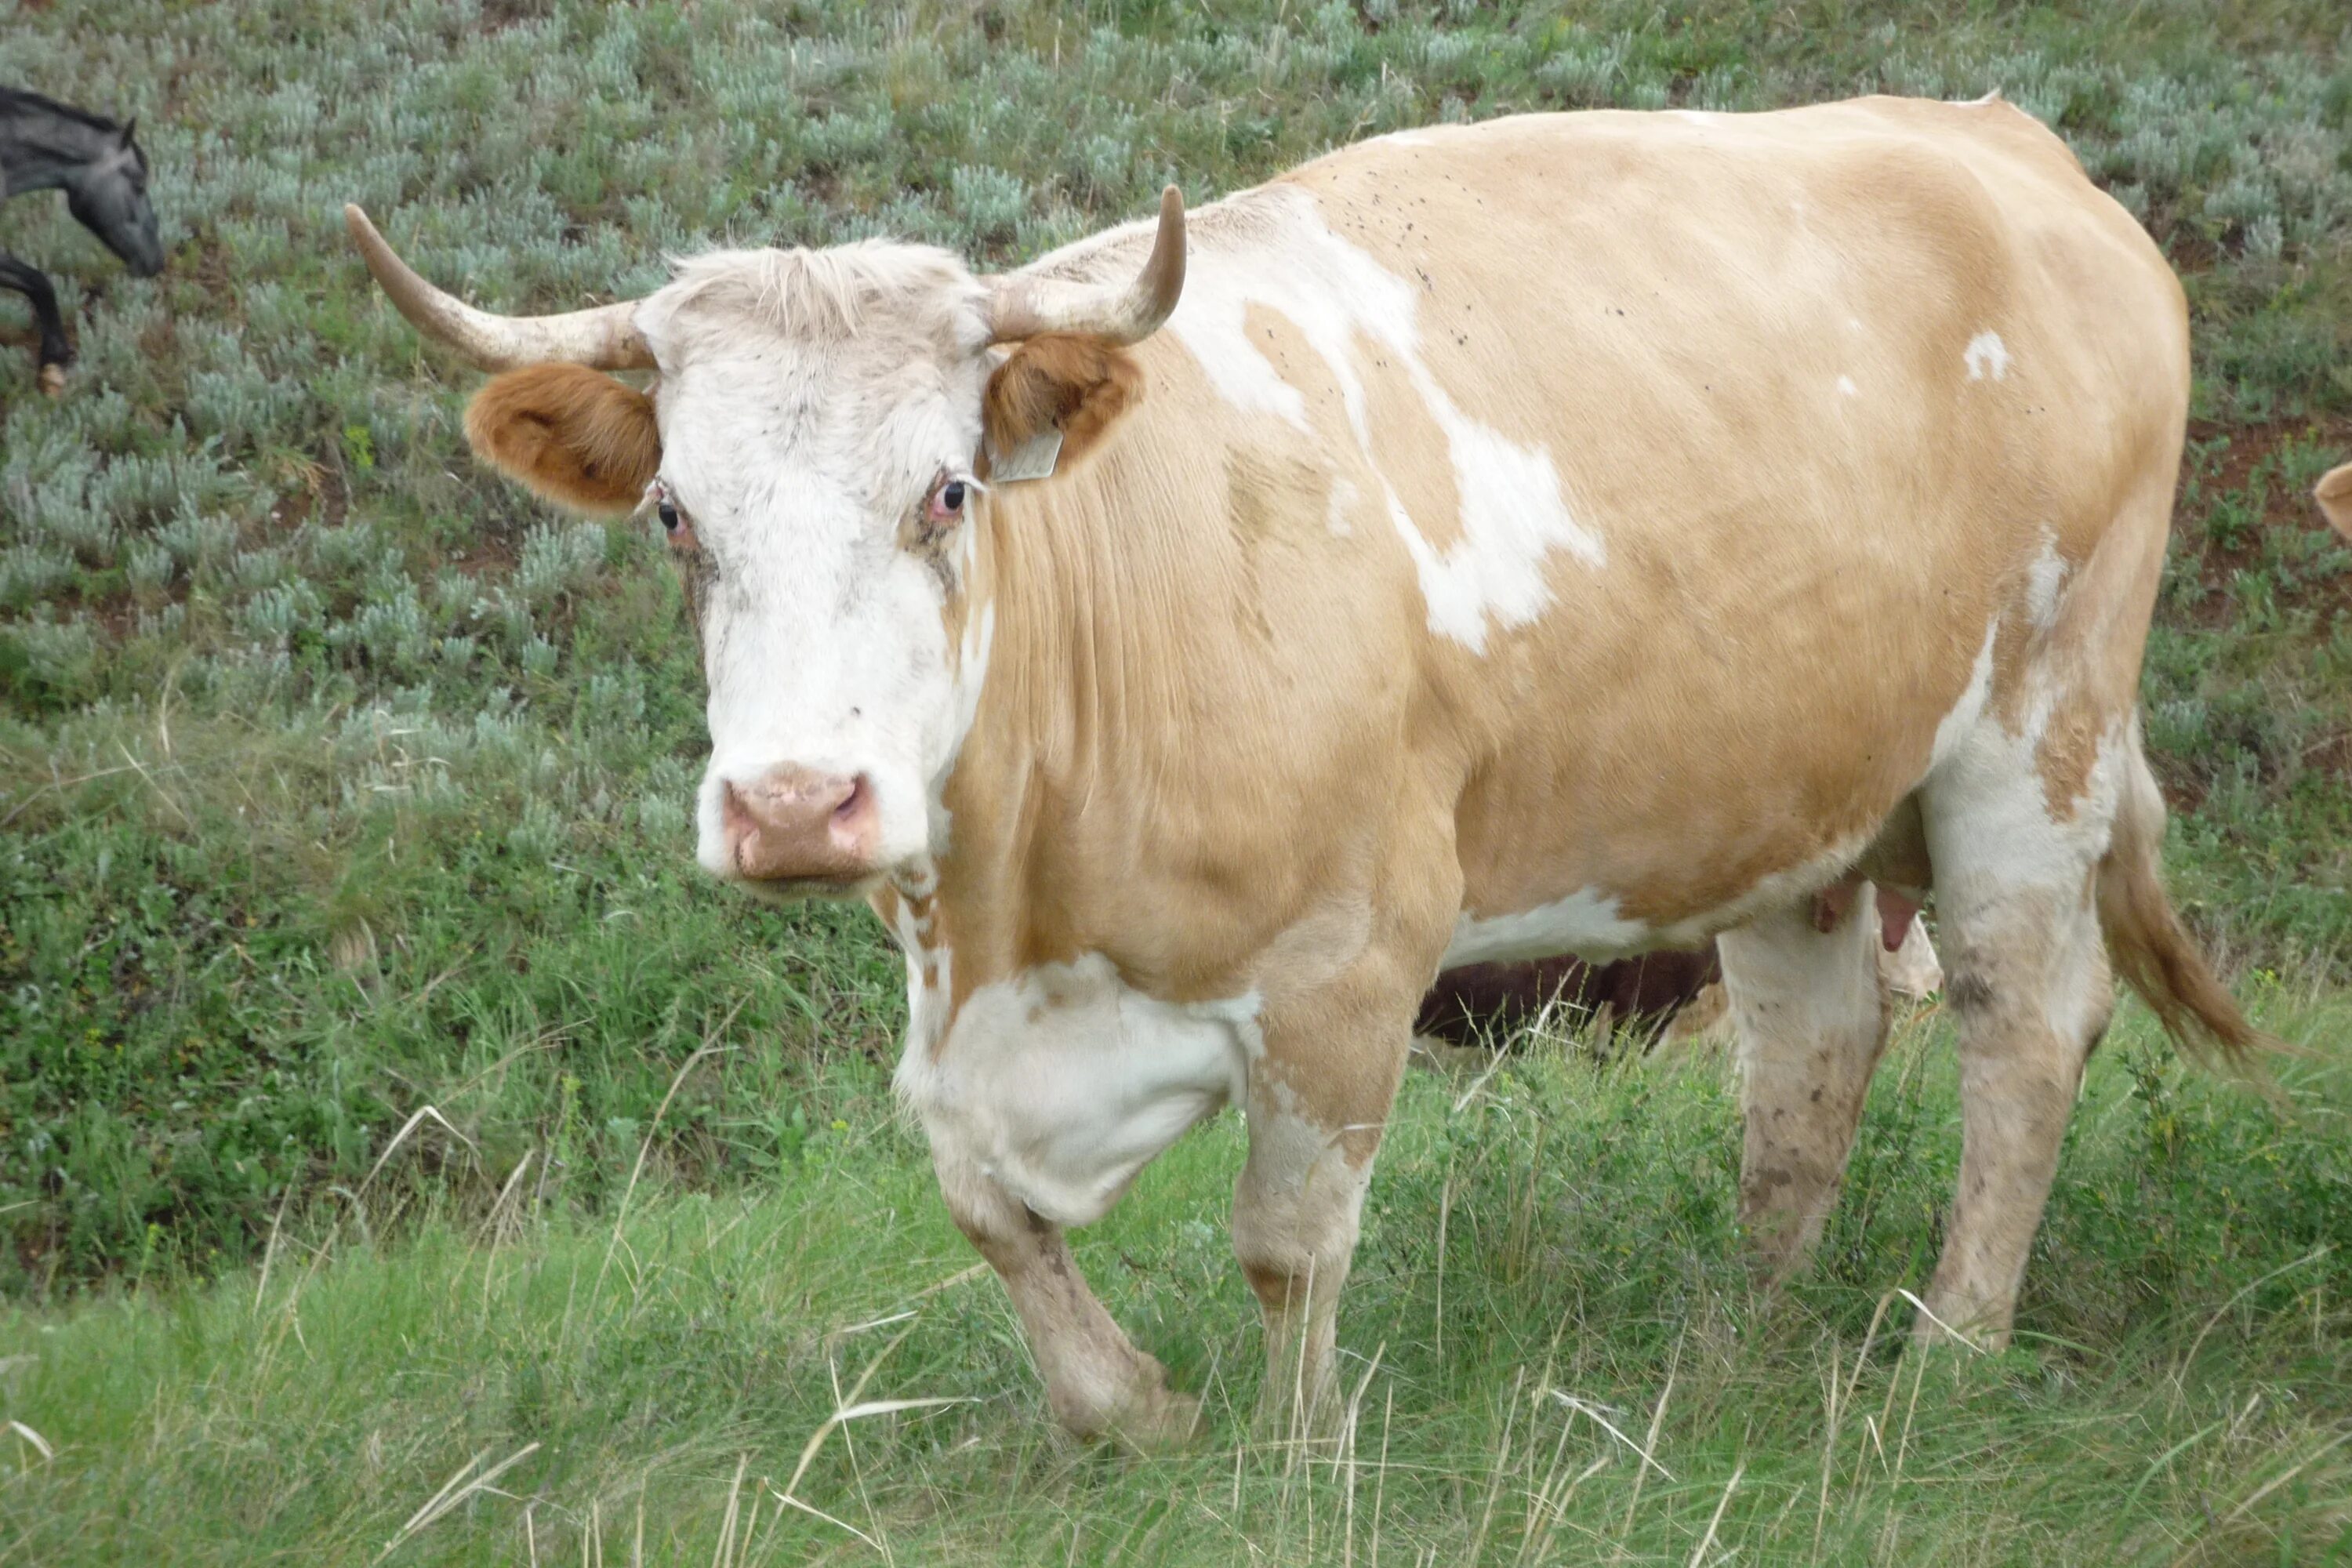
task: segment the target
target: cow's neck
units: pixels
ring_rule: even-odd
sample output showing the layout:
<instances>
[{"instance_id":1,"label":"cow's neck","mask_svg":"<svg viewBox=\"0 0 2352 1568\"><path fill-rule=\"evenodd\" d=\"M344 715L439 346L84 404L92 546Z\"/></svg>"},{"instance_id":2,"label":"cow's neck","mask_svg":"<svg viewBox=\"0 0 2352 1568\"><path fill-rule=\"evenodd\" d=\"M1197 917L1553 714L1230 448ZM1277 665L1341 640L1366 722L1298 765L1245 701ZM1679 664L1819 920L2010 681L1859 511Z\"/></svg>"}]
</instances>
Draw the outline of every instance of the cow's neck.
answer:
<instances>
[{"instance_id":1,"label":"cow's neck","mask_svg":"<svg viewBox=\"0 0 2352 1568\"><path fill-rule=\"evenodd\" d=\"M1166 478L1154 470L1173 459L1130 442L1051 482L1002 487L979 521L965 614L992 616L981 697L942 795L950 819L936 903L956 946L955 991L1039 963L1066 960L1095 945L1086 917L1108 885L1138 874L1167 802L1182 795L1203 712L1214 712L1219 686L1233 679L1232 653L1216 646L1207 605L1233 600L1216 539L1192 535L1222 521L1181 507L1121 505L1121 497ZM1050 886L1052 899L1027 896Z\"/></svg>"}]
</instances>

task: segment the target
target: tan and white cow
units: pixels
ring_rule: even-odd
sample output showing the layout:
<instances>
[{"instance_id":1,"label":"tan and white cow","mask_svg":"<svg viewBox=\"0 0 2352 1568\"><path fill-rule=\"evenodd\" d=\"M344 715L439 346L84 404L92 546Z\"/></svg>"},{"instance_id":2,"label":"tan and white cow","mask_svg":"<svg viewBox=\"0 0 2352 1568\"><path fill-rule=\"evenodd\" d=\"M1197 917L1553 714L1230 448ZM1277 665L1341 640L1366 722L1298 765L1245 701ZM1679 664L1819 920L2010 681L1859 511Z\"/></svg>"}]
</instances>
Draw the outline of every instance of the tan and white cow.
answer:
<instances>
[{"instance_id":1,"label":"tan and white cow","mask_svg":"<svg viewBox=\"0 0 2352 1568\"><path fill-rule=\"evenodd\" d=\"M1878 100L1757 115L1598 113L1509 119L1376 138L1183 217L1180 204L993 279L936 249L886 244L703 255L647 298L554 318L491 317L423 283L352 210L370 267L411 319L493 370L467 422L483 457L567 506L660 516L690 592L705 655L712 752L698 800L701 862L754 891L865 896L906 947L912 1018L897 1081L927 1128L947 1205L1010 1291L1057 1415L1074 1429L1147 1438L1189 1429L1196 1410L1104 1312L1065 1245L1184 1130L1231 1102L1248 1118L1232 1239L1266 1320L1270 1399L1330 1389L1335 1310L1418 998L1443 964L1569 952L1603 958L1719 935L1746 1074L1744 1215L1772 1272L1800 1258L1832 1204L1885 1026L1874 884L1937 901L1962 1059L1966 1150L1945 1251L1925 1299L1935 1321L2001 1341L2085 1058L2111 1011L2110 956L2177 1034L2242 1050L2258 1039L2185 936L2158 883L2164 811L2137 737L2136 689L2182 443L2189 367L2182 294L2158 251L2047 131L2011 106ZM599 372L653 369L649 391Z\"/></svg>"},{"instance_id":2,"label":"tan and white cow","mask_svg":"<svg viewBox=\"0 0 2352 1568\"><path fill-rule=\"evenodd\" d=\"M2352 464L2347 464L2332 469L2323 476L2315 489L2315 497L2328 522L2347 539L2352 539Z\"/></svg>"}]
</instances>

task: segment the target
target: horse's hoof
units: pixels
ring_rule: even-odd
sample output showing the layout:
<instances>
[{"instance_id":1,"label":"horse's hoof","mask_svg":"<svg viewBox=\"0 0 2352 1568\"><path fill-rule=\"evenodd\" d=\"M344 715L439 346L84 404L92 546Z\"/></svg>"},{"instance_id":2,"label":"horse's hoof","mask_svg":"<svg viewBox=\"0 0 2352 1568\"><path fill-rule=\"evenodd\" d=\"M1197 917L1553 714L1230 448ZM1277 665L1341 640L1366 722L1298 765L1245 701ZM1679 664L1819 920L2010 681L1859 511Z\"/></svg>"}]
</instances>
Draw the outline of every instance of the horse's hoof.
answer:
<instances>
[{"instance_id":1,"label":"horse's hoof","mask_svg":"<svg viewBox=\"0 0 2352 1568\"><path fill-rule=\"evenodd\" d=\"M38 373L38 384L41 391L51 398L61 397L66 388L66 372L63 364L48 363L41 366Z\"/></svg>"}]
</instances>

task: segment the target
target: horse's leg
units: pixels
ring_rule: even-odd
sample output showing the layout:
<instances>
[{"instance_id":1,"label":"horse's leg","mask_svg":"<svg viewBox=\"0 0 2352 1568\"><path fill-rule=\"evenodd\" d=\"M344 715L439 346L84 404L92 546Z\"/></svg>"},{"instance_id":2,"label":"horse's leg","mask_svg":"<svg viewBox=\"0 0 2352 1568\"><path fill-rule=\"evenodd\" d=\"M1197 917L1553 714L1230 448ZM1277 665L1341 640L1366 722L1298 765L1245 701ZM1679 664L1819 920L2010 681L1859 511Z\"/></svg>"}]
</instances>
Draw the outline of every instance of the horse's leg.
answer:
<instances>
[{"instance_id":1,"label":"horse's leg","mask_svg":"<svg viewBox=\"0 0 2352 1568\"><path fill-rule=\"evenodd\" d=\"M65 368L75 357L51 282L41 271L4 250L0 252L0 286L25 294L34 313L40 340L38 354L40 386L53 397L63 391Z\"/></svg>"}]
</instances>

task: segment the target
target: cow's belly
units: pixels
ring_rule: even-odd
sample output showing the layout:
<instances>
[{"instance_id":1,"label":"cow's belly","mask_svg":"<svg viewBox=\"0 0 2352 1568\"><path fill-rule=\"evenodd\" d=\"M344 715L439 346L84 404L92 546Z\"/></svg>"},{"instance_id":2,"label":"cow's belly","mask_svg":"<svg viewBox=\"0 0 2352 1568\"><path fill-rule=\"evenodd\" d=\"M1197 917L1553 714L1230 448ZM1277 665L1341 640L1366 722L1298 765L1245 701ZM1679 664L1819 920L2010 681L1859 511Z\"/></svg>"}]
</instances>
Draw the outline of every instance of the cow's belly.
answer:
<instances>
[{"instance_id":1,"label":"cow's belly","mask_svg":"<svg viewBox=\"0 0 2352 1568\"><path fill-rule=\"evenodd\" d=\"M1815 739L1807 746L1751 749L1741 764L1725 766L1727 745L1701 743L1674 757L1662 736L1642 736L1637 744L1563 761L1560 752L1507 759L1465 802L1456 832L1464 875L1464 903L1444 964L1517 961L1566 952L1601 963L1661 948L1688 947L1826 889L1850 872L1916 892L1931 883L1914 793L1938 763L1950 736L1965 731L1987 703L1990 658L1981 656L1946 704ZM1685 693L1691 729L1705 737L1712 721L1696 693ZM1935 688L1937 671L1913 673L1913 689ZM1633 759L1673 757L1668 767L1652 772Z\"/></svg>"},{"instance_id":2,"label":"cow's belly","mask_svg":"<svg viewBox=\"0 0 2352 1568\"><path fill-rule=\"evenodd\" d=\"M1817 891L1832 883L1870 847L1874 835L1865 834L1836 843L1831 848L1759 876L1720 901L1649 920L1633 911L1626 895L1598 885L1581 885L1559 897L1498 912L1479 908L1474 898L1460 916L1440 968L1476 963L1514 962L1567 953L1595 962L1608 962L1660 948L1690 948L1766 910Z\"/></svg>"},{"instance_id":3,"label":"cow's belly","mask_svg":"<svg viewBox=\"0 0 2352 1568\"><path fill-rule=\"evenodd\" d=\"M1254 998L1184 1005L1157 1000L1126 986L1107 957L1089 953L1071 963L1045 965L973 991L934 1047L919 1028L911 1032L896 1082L919 1115L943 1171L968 1166L996 1183L1041 1217L1065 1225L1086 1225L1106 1212L1140 1169L1189 1129L1243 1094L1250 1058L1260 1049Z\"/></svg>"},{"instance_id":4,"label":"cow's belly","mask_svg":"<svg viewBox=\"0 0 2352 1568\"><path fill-rule=\"evenodd\" d=\"M1915 889L1929 880L1910 798L1990 702L2000 605L1983 591L1925 610L1896 584L1883 589L1786 551L1750 554L1747 578L1786 613L1741 625L1713 605L1706 615L1661 611L1641 635L1593 609L1531 627L1518 679L1508 684L1526 717L1477 767L1455 813L1465 903L1445 963L1507 962L1564 952L1601 962L1661 947L1688 946L1827 887L1852 868ZM1902 626L1904 636L1860 637L1852 629ZM1660 657L1639 658L1644 638Z\"/></svg>"}]
</instances>

